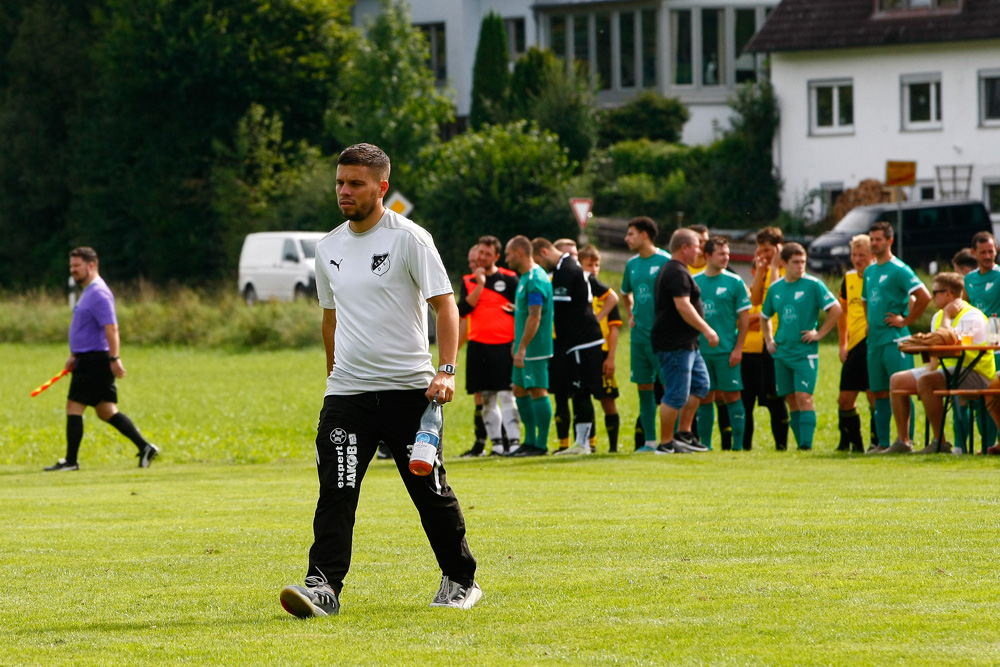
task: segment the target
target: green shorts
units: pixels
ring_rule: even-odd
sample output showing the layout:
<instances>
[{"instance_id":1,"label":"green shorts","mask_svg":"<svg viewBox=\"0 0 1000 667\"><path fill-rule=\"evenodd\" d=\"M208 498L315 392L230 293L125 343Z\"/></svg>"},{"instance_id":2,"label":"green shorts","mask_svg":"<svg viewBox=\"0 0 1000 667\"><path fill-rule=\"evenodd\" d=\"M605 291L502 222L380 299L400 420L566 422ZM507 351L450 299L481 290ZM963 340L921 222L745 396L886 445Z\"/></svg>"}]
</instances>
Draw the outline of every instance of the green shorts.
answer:
<instances>
[{"instance_id":1,"label":"green shorts","mask_svg":"<svg viewBox=\"0 0 1000 667\"><path fill-rule=\"evenodd\" d=\"M879 346L874 346L869 343L867 354L867 360L869 380L869 389L873 392L886 392L890 390L890 379L893 374L900 371L911 370L915 367L913 356L901 351L895 343Z\"/></svg>"},{"instance_id":2,"label":"green shorts","mask_svg":"<svg viewBox=\"0 0 1000 667\"><path fill-rule=\"evenodd\" d=\"M734 367L730 367L728 354L707 356L703 354L709 375L711 391L734 392L741 391L743 387L742 382L741 363Z\"/></svg>"},{"instance_id":3,"label":"green shorts","mask_svg":"<svg viewBox=\"0 0 1000 667\"><path fill-rule=\"evenodd\" d=\"M549 388L549 358L526 360L523 368L513 367L512 372L512 380L513 384L525 389L538 388Z\"/></svg>"},{"instance_id":4,"label":"green shorts","mask_svg":"<svg viewBox=\"0 0 1000 667\"><path fill-rule=\"evenodd\" d=\"M638 335L633 331L630 343L631 369L631 382L638 384L654 384L658 376L660 363L649 339L644 336Z\"/></svg>"},{"instance_id":5,"label":"green shorts","mask_svg":"<svg viewBox=\"0 0 1000 667\"><path fill-rule=\"evenodd\" d=\"M782 397L795 392L814 393L818 375L818 354L805 357L786 360L774 358L777 394Z\"/></svg>"}]
</instances>

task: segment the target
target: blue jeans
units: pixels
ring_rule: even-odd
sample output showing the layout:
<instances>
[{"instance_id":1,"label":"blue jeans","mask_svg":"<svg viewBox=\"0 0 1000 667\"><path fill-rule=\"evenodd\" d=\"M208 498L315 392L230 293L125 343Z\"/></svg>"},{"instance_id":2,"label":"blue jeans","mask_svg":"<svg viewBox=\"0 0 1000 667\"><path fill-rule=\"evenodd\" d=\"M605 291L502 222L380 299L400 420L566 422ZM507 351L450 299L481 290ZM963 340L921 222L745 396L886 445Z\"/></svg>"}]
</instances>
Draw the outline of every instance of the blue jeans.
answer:
<instances>
[{"instance_id":1,"label":"blue jeans","mask_svg":"<svg viewBox=\"0 0 1000 667\"><path fill-rule=\"evenodd\" d=\"M674 350L670 351L657 351L657 356L660 362L660 375L663 382L665 391L661 403L678 410L685 405L692 394L701 399L706 397L710 389L710 380L705 362L698 350Z\"/></svg>"}]
</instances>

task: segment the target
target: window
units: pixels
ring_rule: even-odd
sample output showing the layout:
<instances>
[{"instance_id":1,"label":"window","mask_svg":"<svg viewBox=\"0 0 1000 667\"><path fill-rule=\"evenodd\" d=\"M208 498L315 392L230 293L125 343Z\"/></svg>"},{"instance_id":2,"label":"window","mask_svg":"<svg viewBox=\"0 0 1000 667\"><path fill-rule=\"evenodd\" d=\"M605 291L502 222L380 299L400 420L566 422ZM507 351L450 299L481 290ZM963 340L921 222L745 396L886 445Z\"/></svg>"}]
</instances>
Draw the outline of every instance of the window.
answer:
<instances>
[{"instance_id":1,"label":"window","mask_svg":"<svg viewBox=\"0 0 1000 667\"><path fill-rule=\"evenodd\" d=\"M552 16L549 22L549 44L552 51L557 57L565 59L567 56L567 17L563 16Z\"/></svg>"},{"instance_id":2,"label":"window","mask_svg":"<svg viewBox=\"0 0 1000 667\"><path fill-rule=\"evenodd\" d=\"M701 66L702 70L701 83L705 86L717 86L725 83L725 46L724 9L701 9Z\"/></svg>"},{"instance_id":3,"label":"window","mask_svg":"<svg viewBox=\"0 0 1000 667\"><path fill-rule=\"evenodd\" d=\"M674 47L673 56L673 84L678 85L689 85L693 83L692 63L693 59L692 20L692 10L675 10L671 12L671 36Z\"/></svg>"},{"instance_id":4,"label":"window","mask_svg":"<svg viewBox=\"0 0 1000 667\"><path fill-rule=\"evenodd\" d=\"M756 31L756 11L752 9L735 9L735 82L739 84L749 82L755 82L757 78L757 55L752 53L741 53Z\"/></svg>"},{"instance_id":5,"label":"window","mask_svg":"<svg viewBox=\"0 0 1000 667\"><path fill-rule=\"evenodd\" d=\"M447 80L447 69L445 23L434 23L432 24L419 24L415 25L424 33L430 48L430 56L426 66L435 74L435 80L438 85L444 85Z\"/></svg>"},{"instance_id":6,"label":"window","mask_svg":"<svg viewBox=\"0 0 1000 667\"><path fill-rule=\"evenodd\" d=\"M844 80L828 82L810 82L809 87L811 120L810 127L811 134L816 135L853 133L853 85L852 80Z\"/></svg>"},{"instance_id":7,"label":"window","mask_svg":"<svg viewBox=\"0 0 1000 667\"><path fill-rule=\"evenodd\" d=\"M507 35L508 45L508 52L511 62L516 62L526 51L525 18L510 18L504 20L505 30Z\"/></svg>"},{"instance_id":8,"label":"window","mask_svg":"<svg viewBox=\"0 0 1000 667\"><path fill-rule=\"evenodd\" d=\"M984 189L984 195L983 197L986 207L993 216L1000 215L1000 181L984 181L983 187Z\"/></svg>"},{"instance_id":9,"label":"window","mask_svg":"<svg viewBox=\"0 0 1000 667\"><path fill-rule=\"evenodd\" d=\"M877 7L879 12L889 13L907 11L918 11L922 12L933 11L955 11L961 9L961 0L877 0Z\"/></svg>"},{"instance_id":10,"label":"window","mask_svg":"<svg viewBox=\"0 0 1000 667\"><path fill-rule=\"evenodd\" d=\"M833 215L833 209L837 199L844 193L844 186L843 182L823 182L820 184L821 196L822 217L826 218Z\"/></svg>"},{"instance_id":11,"label":"window","mask_svg":"<svg viewBox=\"0 0 1000 667\"><path fill-rule=\"evenodd\" d=\"M625 88L632 88L636 86L636 73L635 68L636 62L635 53L636 45L635 30L636 14L632 12L620 12L618 16L619 26L619 35L620 87Z\"/></svg>"},{"instance_id":12,"label":"window","mask_svg":"<svg viewBox=\"0 0 1000 667\"><path fill-rule=\"evenodd\" d=\"M980 125L985 126L993 126L1000 127L1000 70L979 71L980 95Z\"/></svg>"},{"instance_id":13,"label":"window","mask_svg":"<svg viewBox=\"0 0 1000 667\"><path fill-rule=\"evenodd\" d=\"M941 97L940 74L930 75L909 75L901 78L903 130L941 129Z\"/></svg>"},{"instance_id":14,"label":"window","mask_svg":"<svg viewBox=\"0 0 1000 667\"><path fill-rule=\"evenodd\" d=\"M642 72L642 85L646 88L655 87L657 83L657 56L658 52L657 37L658 33L656 21L656 9L647 9L642 11L640 15L642 40L641 44Z\"/></svg>"},{"instance_id":15,"label":"window","mask_svg":"<svg viewBox=\"0 0 1000 667\"><path fill-rule=\"evenodd\" d=\"M595 15L596 41L596 60L598 80L598 85L601 90L609 90L612 86L612 51L611 28L611 18L609 13L603 12Z\"/></svg>"}]
</instances>

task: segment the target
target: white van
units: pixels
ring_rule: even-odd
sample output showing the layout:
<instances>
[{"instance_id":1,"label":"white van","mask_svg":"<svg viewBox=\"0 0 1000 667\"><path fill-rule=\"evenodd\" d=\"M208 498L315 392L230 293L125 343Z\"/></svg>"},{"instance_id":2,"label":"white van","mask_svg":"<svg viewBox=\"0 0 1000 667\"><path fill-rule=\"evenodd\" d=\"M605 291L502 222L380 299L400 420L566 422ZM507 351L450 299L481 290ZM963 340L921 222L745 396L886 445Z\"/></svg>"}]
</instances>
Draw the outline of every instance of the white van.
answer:
<instances>
[{"instance_id":1,"label":"white van","mask_svg":"<svg viewBox=\"0 0 1000 667\"><path fill-rule=\"evenodd\" d=\"M258 301L271 299L287 301L297 298L316 298L314 260L316 243L325 236L325 232L262 232L247 235L240 254L238 285L241 294L248 305L252 305Z\"/></svg>"}]
</instances>

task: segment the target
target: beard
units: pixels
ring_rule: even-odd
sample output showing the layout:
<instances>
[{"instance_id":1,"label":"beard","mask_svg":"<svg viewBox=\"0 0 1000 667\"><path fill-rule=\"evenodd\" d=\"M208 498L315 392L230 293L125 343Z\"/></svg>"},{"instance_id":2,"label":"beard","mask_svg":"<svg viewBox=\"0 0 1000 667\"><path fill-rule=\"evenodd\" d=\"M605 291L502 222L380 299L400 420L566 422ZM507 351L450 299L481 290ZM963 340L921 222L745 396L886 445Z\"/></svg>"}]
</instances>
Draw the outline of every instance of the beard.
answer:
<instances>
[{"instance_id":1,"label":"beard","mask_svg":"<svg viewBox=\"0 0 1000 667\"><path fill-rule=\"evenodd\" d=\"M348 215L342 206L338 205L347 220L352 221L363 221L374 211L376 200L374 199L368 201L356 201L354 205L354 212Z\"/></svg>"}]
</instances>

